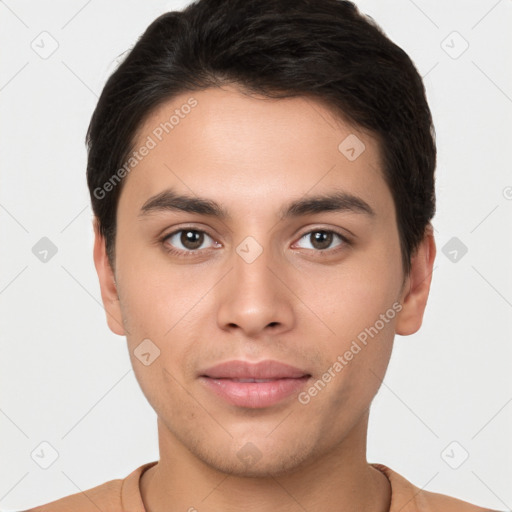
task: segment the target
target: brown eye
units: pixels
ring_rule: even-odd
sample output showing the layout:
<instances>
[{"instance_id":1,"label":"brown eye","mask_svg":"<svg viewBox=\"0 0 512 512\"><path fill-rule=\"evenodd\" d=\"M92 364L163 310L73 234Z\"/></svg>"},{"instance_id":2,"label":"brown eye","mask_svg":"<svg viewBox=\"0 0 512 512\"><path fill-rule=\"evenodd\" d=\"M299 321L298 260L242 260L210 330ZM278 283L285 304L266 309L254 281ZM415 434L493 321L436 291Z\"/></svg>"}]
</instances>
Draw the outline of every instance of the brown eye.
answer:
<instances>
[{"instance_id":1,"label":"brown eye","mask_svg":"<svg viewBox=\"0 0 512 512\"><path fill-rule=\"evenodd\" d=\"M187 228L176 231L165 238L165 242L170 244L176 249L186 251L192 251L204 248L202 246L207 238L212 239L207 234L202 231L191 229L185 229Z\"/></svg>"},{"instance_id":2,"label":"brown eye","mask_svg":"<svg viewBox=\"0 0 512 512\"><path fill-rule=\"evenodd\" d=\"M325 230L317 230L315 231L311 231L303 235L300 240L304 240L309 241L310 247L304 247L302 248L314 249L318 251L327 250L332 248L349 242L343 236L333 231ZM333 242L336 237L342 241L332 247Z\"/></svg>"},{"instance_id":3,"label":"brown eye","mask_svg":"<svg viewBox=\"0 0 512 512\"><path fill-rule=\"evenodd\" d=\"M333 237L333 233L324 231L318 231L310 234L310 239L314 248L321 250L326 249L331 245Z\"/></svg>"}]
</instances>

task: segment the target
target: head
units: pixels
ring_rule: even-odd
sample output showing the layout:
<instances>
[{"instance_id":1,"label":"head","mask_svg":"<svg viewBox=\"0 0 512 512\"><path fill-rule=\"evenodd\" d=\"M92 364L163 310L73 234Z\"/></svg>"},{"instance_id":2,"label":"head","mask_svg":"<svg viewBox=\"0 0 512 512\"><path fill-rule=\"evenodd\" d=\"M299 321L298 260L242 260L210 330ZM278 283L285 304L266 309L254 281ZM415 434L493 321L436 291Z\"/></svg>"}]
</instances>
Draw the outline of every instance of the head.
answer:
<instances>
[{"instance_id":1,"label":"head","mask_svg":"<svg viewBox=\"0 0 512 512\"><path fill-rule=\"evenodd\" d=\"M433 125L422 81L409 57L348 1L199 0L180 12L165 13L152 23L106 83L88 129L88 181L95 218L95 260L109 327L118 335L126 335L136 376L168 436L209 465L231 472L256 475L284 471L328 451L341 442L361 435L371 402L385 374L395 334L411 334L419 329L429 290L435 247L430 223L435 211L434 174L436 155ZM309 380L302 392L268 408L237 407L211 395L201 379L208 366L234 359L252 360L275 359L302 369ZM239 453L251 442L262 456L249 468ZM290 410L294 419L274 426ZM147 353L145 365L136 354Z\"/></svg>"}]
</instances>

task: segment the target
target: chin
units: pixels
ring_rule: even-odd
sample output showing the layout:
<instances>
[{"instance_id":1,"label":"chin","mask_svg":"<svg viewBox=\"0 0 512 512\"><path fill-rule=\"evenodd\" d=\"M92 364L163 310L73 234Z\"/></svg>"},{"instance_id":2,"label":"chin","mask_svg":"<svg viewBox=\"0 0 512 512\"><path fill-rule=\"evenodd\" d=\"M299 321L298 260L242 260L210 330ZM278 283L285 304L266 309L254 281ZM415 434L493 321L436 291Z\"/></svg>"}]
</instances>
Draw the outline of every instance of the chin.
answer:
<instances>
[{"instance_id":1,"label":"chin","mask_svg":"<svg viewBox=\"0 0 512 512\"><path fill-rule=\"evenodd\" d=\"M213 451L211 447L203 446L204 450L194 450L195 456L212 469L233 476L245 478L263 478L278 477L298 470L316 456L314 447L299 447L295 444L291 446L283 446L282 441L277 445L271 446L267 439L266 446L260 449L256 447L255 443L250 442L242 443L242 447L236 450L232 448L234 443L223 452L218 450ZM266 444L263 438L259 446Z\"/></svg>"}]
</instances>

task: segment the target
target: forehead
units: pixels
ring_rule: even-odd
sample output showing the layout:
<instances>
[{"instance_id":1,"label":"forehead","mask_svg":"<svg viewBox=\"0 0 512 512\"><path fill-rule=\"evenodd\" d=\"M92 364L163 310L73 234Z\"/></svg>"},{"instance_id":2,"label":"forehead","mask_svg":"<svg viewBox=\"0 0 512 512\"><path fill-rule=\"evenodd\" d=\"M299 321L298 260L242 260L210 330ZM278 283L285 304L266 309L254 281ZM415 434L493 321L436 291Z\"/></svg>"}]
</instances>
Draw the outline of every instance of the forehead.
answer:
<instances>
[{"instance_id":1,"label":"forehead","mask_svg":"<svg viewBox=\"0 0 512 512\"><path fill-rule=\"evenodd\" d=\"M134 146L135 151L144 146L152 147L128 175L121 199L140 207L146 199L169 188L200 197L210 197L247 213L257 207L258 202L264 203L266 208L278 210L282 205L283 197L299 197L309 194L325 193L335 189L361 196L373 204L376 210L392 207L392 199L382 174L379 147L374 137L335 116L326 106L310 98L302 97L275 99L247 96L232 86L181 94L159 106L145 121L139 130Z\"/></svg>"}]
</instances>

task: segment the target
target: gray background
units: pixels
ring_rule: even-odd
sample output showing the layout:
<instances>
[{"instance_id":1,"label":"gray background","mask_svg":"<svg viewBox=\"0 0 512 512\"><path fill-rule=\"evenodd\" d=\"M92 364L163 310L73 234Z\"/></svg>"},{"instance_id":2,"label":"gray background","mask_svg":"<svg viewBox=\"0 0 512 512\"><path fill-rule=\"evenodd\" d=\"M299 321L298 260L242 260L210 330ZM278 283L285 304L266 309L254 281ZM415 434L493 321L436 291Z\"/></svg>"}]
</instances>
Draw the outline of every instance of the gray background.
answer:
<instances>
[{"instance_id":1,"label":"gray background","mask_svg":"<svg viewBox=\"0 0 512 512\"><path fill-rule=\"evenodd\" d=\"M26 508L84 490L114 478L122 478L140 465L158 458L156 415L146 402L133 375L124 338L112 334L107 328L92 257L92 217L86 185L84 135L92 112L107 76L114 70L118 58L159 14L182 7L189 2L84 0L41 2L0 0L0 31L2 54L0 66L1 180L0 193L1 259L0 292L1 323L0 328L0 507L6 511ZM438 249L430 298L421 332L409 337L397 337L390 367L371 414L368 445L368 461L385 463L418 486L501 510L512 508L512 382L510 370L512 351L512 176L510 159L512 112L511 1L370 0L357 2L362 11L374 17L388 35L411 56L424 78L436 126L439 151L437 178L438 212L434 220Z\"/></svg>"}]
</instances>

